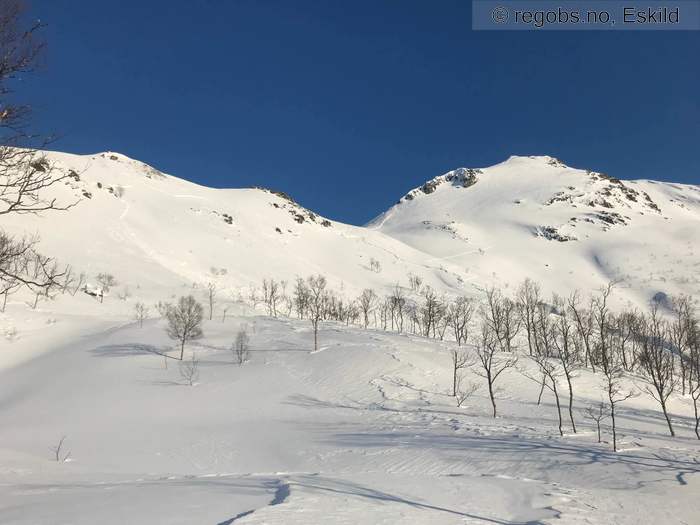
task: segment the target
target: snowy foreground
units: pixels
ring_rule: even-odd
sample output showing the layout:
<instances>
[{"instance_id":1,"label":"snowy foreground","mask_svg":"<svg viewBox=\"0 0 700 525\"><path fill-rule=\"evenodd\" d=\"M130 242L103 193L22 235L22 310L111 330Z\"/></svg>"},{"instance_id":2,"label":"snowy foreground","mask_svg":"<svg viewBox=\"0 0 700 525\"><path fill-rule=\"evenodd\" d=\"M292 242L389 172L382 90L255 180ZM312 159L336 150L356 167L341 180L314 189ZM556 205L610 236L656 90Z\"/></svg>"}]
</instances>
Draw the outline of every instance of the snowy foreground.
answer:
<instances>
[{"instance_id":1,"label":"snowy foreground","mask_svg":"<svg viewBox=\"0 0 700 525\"><path fill-rule=\"evenodd\" d=\"M700 445L690 430L691 400L674 397L671 407L680 438L671 439L653 401L643 394L621 405L622 452L615 454L607 442L598 445L595 431L580 413L584 407L599 400L598 378L586 370L577 378L579 434L558 435L552 397L536 405L538 386L516 370L507 370L499 397L500 417L493 420L483 386L461 409L448 394L450 383L449 343L327 323L320 332L321 350L310 354L311 329L307 321L240 316L204 323L205 337L187 348L201 360L199 379L193 387L184 383L175 359L166 359L156 352L169 345L160 320L106 329L106 324L67 319L44 329L57 331L53 348L0 373L0 524L359 524L559 523L626 524L698 523L700 514ZM251 331L252 359L243 366L234 365L229 346L238 327L246 322ZM69 459L56 462L52 449L66 435L61 456ZM520 367L531 367L523 358Z\"/></svg>"}]
</instances>

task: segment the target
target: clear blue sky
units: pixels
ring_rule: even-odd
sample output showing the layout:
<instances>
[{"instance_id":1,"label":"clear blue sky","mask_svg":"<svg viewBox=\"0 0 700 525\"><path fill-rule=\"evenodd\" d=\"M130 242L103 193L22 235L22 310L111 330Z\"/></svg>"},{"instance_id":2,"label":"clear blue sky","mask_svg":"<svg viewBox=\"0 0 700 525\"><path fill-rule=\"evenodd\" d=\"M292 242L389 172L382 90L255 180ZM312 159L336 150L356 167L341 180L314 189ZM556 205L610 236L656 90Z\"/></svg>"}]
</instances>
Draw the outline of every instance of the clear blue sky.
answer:
<instances>
[{"instance_id":1,"label":"clear blue sky","mask_svg":"<svg viewBox=\"0 0 700 525\"><path fill-rule=\"evenodd\" d=\"M498 163L510 155L551 154L574 166L599 170L621 178L647 178L700 184L700 32L472 32L469 1L259 0L161 1L31 0L31 13L48 25L45 34L49 47L44 69L25 81L21 94L36 107L35 127L63 135L53 148L78 153L116 150L183 178L216 187L266 186L286 191L304 205L332 218L360 225L390 206L406 191L432 177L459 166L478 167Z\"/></svg>"}]
</instances>

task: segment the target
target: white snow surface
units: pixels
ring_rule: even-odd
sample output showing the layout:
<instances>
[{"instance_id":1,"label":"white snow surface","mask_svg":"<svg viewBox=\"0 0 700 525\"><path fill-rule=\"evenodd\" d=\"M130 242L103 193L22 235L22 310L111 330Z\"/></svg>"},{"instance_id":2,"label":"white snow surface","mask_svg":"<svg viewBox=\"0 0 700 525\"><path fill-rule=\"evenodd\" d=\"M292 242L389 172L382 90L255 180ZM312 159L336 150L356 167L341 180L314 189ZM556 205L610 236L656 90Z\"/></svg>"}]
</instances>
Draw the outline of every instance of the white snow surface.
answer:
<instances>
[{"instance_id":1,"label":"white snow surface","mask_svg":"<svg viewBox=\"0 0 700 525\"><path fill-rule=\"evenodd\" d=\"M310 353L312 334L309 321L263 317L239 299L264 278L292 279L319 272L328 276L331 287L349 297L369 286L383 292L414 273L443 294L474 294L495 282L511 290L524 276L538 279L547 291L593 290L613 278L621 280L613 293L617 303L644 306L655 293L698 293L700 189L694 186L638 181L617 183L546 157L518 158L473 173L461 168L436 179L432 193L417 189L365 228L326 220L280 196L261 189L221 190L206 188L162 173L115 152L86 156L48 153L58 170L74 170L77 176L55 192L63 202L83 196L75 209L36 216L3 217L3 230L39 234L42 251L89 274L89 286L98 272L111 272L120 283L101 302L83 293L60 295L31 309L32 298L22 292L11 297L0 326L0 524L465 524L694 524L700 512L700 446L692 432L692 401L675 394L669 405L679 436L671 439L655 403L642 393L620 406L621 453L612 453L607 422L601 445L581 410L601 399L600 377L582 370L575 379L578 434L558 435L552 396L537 405L538 385L513 368L504 374L498 394L499 417L493 420L483 381L471 372L466 379L482 385L461 409L450 396L450 342L323 322L319 336L322 351ZM131 319L136 300L152 304L191 293L204 302L203 282L216 281L220 294L214 319L204 323L204 337L186 347L200 359L200 376L194 386L185 385L161 319L148 319L142 329ZM234 364L229 348L238 328L248 325L253 353L244 366ZM52 449L64 435L67 461L56 461ZM640 393L640 378L629 377L626 387ZM381 263L380 272L369 270L372 257ZM117 297L127 286L131 295L124 301ZM226 322L220 320L224 303L229 305ZM522 358L518 367L535 372Z\"/></svg>"},{"instance_id":2,"label":"white snow surface","mask_svg":"<svg viewBox=\"0 0 700 525\"><path fill-rule=\"evenodd\" d=\"M309 353L310 323L247 315L204 323L206 337L187 348L201 360L199 380L188 387L180 376L176 360L157 354L169 345L160 320L150 320L142 329L132 324L77 339L0 374L0 522L6 524L170 523L303 524L346 523L394 524L517 523L627 524L696 523L700 502L700 450L690 428L690 399L676 398L670 403L680 437L668 439L663 419L647 396L638 396L620 408L621 452L611 453L607 425L602 445L579 411L600 398L599 377L583 371L576 380L579 434L558 435L552 398L536 406L538 386L513 369L504 377L498 397L500 416L493 420L484 387L460 409L450 396L449 343L326 323L319 334L325 351ZM236 329L245 322L251 328L252 358L243 367L233 363L228 346ZM70 462L55 462L50 448L66 435L64 452L70 452Z\"/></svg>"}]
</instances>

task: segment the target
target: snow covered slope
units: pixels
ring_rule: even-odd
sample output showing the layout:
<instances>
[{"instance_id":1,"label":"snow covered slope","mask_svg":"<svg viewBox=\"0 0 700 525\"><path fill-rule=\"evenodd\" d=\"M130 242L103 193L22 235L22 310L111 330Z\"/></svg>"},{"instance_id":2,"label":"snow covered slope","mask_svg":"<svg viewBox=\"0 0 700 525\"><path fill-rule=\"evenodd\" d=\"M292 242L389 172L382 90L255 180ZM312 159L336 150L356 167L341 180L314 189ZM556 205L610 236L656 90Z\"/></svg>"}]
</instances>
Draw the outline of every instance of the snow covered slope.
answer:
<instances>
[{"instance_id":1,"label":"snow covered slope","mask_svg":"<svg viewBox=\"0 0 700 525\"><path fill-rule=\"evenodd\" d=\"M57 190L56 195L63 204L82 199L71 211L3 218L3 228L15 234L22 231L40 234L42 251L72 265L77 272L85 271L93 278L99 272L112 273L122 285L129 285L132 291L151 287L166 288L217 280L222 288L244 289L252 285L259 286L263 278L290 279L320 272L327 276L331 286L353 295L365 287L384 287L405 280L409 273L421 274L427 283L444 290L458 287L461 271L455 269L379 232L327 220L300 206L284 194L262 189L212 189L164 174L147 165L116 153L104 153L87 156L50 152L46 156L57 171L73 174L69 183ZM370 270L370 259L379 261L380 271Z\"/></svg>"},{"instance_id":2,"label":"snow covered slope","mask_svg":"<svg viewBox=\"0 0 700 525\"><path fill-rule=\"evenodd\" d=\"M40 234L42 250L94 278L99 272L112 272L120 283L154 300L163 290L216 280L222 289L244 291L270 277L292 281L295 277L321 273L327 276L332 287L351 297L364 288L385 289L399 283L406 287L410 273L422 277L423 282L444 293L469 293L492 284L514 286L528 276L541 282L546 290L565 294L575 288L590 292L611 280L620 280L618 298L642 306L656 295L686 293L700 295L700 187L647 181L622 181L599 173L571 168L550 157L513 157L493 167L475 170L460 168L429 181L408 193L396 205L363 228L328 220L300 206L283 193L262 189L212 189L164 174L143 163L113 152L85 156L48 152L48 158L58 171L73 174L70 182L56 191L63 202L82 199L70 212L3 218L3 229ZM380 271L372 271L371 259L379 262Z\"/></svg>"},{"instance_id":3,"label":"snow covered slope","mask_svg":"<svg viewBox=\"0 0 700 525\"><path fill-rule=\"evenodd\" d=\"M397 204L371 222L368 227L392 236L440 260L456 264L470 274L474 283L515 285L527 276L538 280L549 290L564 293L574 288L592 290L611 280L621 280L619 288L631 302L645 303L657 293L673 294L681 292L697 294L700 289L700 187L647 181L622 181L603 174L569 167L551 156L512 157L500 164L484 169L457 169L429 181L405 195Z\"/></svg>"},{"instance_id":4,"label":"snow covered slope","mask_svg":"<svg viewBox=\"0 0 700 525\"><path fill-rule=\"evenodd\" d=\"M600 377L583 370L575 380L577 432L558 436L553 398L536 405L538 385L513 369L504 372L498 394L501 417L492 419L484 380L469 372L467 379L478 383L481 389L459 409L450 395L450 343L324 322L320 335L324 351L306 352L312 334L309 321L234 316L204 323L205 337L187 347L200 358L200 373L195 386L188 386L178 372L177 361L154 353L170 344L160 319L76 339L18 367L0 372L0 519L4 525L160 524L311 525L339 524L656 525L697 523L700 457L692 429L692 401L675 395L670 406L679 437L670 438L656 404L646 395L624 402L618 411L621 453L610 452L608 424L604 428L604 444L597 444L596 431L580 412L600 398ZM241 323L251 327L251 360L243 366L234 365L228 346ZM61 459L70 452L70 461L54 461L52 449L66 435ZM521 365L534 373L533 364L524 359Z\"/></svg>"}]
</instances>

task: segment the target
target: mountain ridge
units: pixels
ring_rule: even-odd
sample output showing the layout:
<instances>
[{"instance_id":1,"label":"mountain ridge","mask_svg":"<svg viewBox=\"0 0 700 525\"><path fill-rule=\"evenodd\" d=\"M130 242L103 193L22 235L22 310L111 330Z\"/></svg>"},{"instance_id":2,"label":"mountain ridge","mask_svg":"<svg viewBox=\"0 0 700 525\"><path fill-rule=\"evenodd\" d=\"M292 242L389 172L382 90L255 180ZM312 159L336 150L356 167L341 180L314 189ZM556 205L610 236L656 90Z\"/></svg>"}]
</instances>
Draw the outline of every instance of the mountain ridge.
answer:
<instances>
[{"instance_id":1,"label":"mountain ridge","mask_svg":"<svg viewBox=\"0 0 700 525\"><path fill-rule=\"evenodd\" d=\"M44 251L92 275L107 270L134 287L166 287L217 280L224 287L251 288L270 276L291 283L297 277L317 273L327 274L332 285L353 296L365 288L389 289L416 274L441 293L468 294L492 285L511 288L528 276L542 282L546 290L565 294L575 288L594 290L610 280L621 281L625 300L641 305L659 292L673 294L700 290L696 276L700 263L693 247L700 245L700 187L652 181L623 181L597 172L572 168L551 156L512 156L493 167L453 169L408 192L394 205L365 226L354 226L329 219L297 203L286 193L264 188L214 189L161 172L150 165L112 151L88 155L48 152L44 153L55 169L72 174L54 195L65 202L78 197L82 202L68 212L37 217L5 218L3 226L12 233L39 233Z\"/></svg>"}]
</instances>

